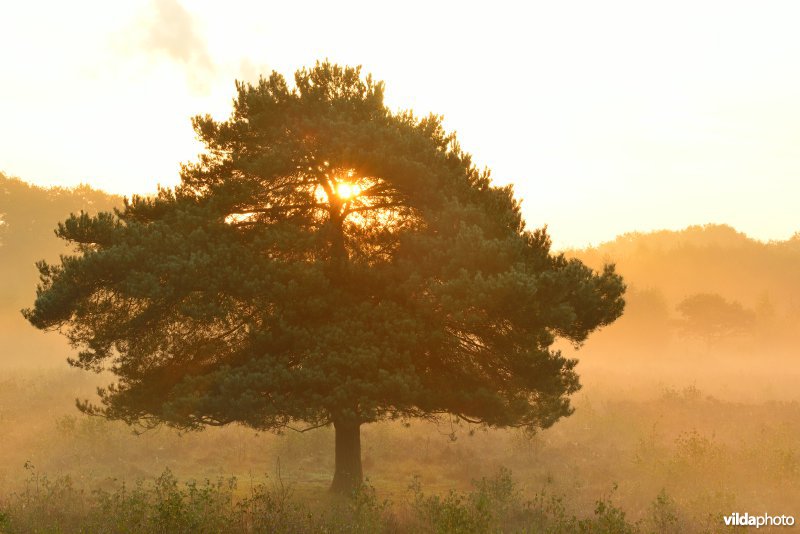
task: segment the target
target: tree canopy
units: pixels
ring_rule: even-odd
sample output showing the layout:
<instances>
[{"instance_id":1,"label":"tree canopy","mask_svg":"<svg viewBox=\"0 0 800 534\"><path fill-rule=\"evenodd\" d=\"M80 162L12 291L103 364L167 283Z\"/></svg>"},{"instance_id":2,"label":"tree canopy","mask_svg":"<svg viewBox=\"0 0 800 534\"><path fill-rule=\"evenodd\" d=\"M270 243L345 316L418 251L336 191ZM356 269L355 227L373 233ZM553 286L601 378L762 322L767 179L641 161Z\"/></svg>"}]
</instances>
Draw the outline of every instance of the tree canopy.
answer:
<instances>
[{"instance_id":1,"label":"tree canopy","mask_svg":"<svg viewBox=\"0 0 800 534\"><path fill-rule=\"evenodd\" d=\"M336 489L349 490L361 477L359 426L386 418L436 417L446 414L477 424L545 428L572 412L568 396L580 388L575 363L551 347L558 336L579 345L594 329L612 322L622 313L624 284L610 264L597 273L576 260L552 253L546 229L526 230L511 188L492 186L488 171L479 171L436 115L419 118L408 112L393 113L383 104L383 85L357 69L324 63L296 72L293 88L277 72L255 84L238 83L233 112L226 122L199 115L192 122L206 149L196 162L181 165L181 185L152 197L133 197L114 213L71 215L56 231L76 248L57 265L38 263L41 279L35 306L24 314L35 327L61 330L80 351L71 364L91 371L111 370L119 379L100 392L100 404L79 403L83 411L146 426L164 423L186 430L237 422L258 429L308 428L331 424L336 428Z\"/></svg>"}]
</instances>

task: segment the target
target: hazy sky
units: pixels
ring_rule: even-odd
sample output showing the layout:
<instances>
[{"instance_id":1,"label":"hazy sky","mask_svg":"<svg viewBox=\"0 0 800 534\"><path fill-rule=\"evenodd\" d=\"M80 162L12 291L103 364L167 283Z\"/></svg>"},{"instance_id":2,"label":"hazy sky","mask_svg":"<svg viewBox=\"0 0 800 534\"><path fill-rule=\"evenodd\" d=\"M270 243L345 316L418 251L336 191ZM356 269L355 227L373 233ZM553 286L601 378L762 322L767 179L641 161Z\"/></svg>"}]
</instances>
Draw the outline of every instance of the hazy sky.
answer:
<instances>
[{"instance_id":1,"label":"hazy sky","mask_svg":"<svg viewBox=\"0 0 800 534\"><path fill-rule=\"evenodd\" d=\"M208 112L221 119L229 114L235 79L251 80L274 69L290 78L295 69L326 57L338 63L359 64L387 83L387 102L392 109L412 108L419 114L439 112L480 166L489 166L497 183L514 183L530 226L548 225L557 246L581 246L608 240L625 231L684 227L691 224L727 223L761 240L786 239L800 229L800 34L800 2L493 2L328 2L228 2L178 0L37 2L32 0L0 4L0 170L38 184L73 185L82 182L117 193L146 193L176 182L179 162L193 158L200 149L191 128L189 116Z\"/></svg>"}]
</instances>

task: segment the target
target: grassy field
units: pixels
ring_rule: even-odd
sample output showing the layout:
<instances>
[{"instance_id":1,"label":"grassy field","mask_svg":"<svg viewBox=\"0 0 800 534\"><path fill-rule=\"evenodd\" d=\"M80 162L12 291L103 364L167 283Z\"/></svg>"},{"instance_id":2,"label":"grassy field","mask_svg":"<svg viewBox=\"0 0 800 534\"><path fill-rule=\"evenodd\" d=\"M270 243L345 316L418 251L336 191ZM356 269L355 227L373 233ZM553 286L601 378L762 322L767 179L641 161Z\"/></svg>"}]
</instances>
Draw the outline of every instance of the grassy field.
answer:
<instances>
[{"instance_id":1,"label":"grassy field","mask_svg":"<svg viewBox=\"0 0 800 534\"><path fill-rule=\"evenodd\" d=\"M381 423L363 428L363 459L368 482L355 500L337 500L326 492L333 469L333 435L330 429L273 436L234 426L181 435L166 428L135 435L125 425L82 416L73 407L74 399L92 391L98 377L64 369L51 371L16 371L0 379L0 454L0 525L7 532L135 532L310 531L469 532L498 531L570 532L729 532L721 517L734 512L792 514L800 495L800 404L790 400L735 400L713 396L694 385L674 386L638 383L637 394L602 380L598 371L575 399L576 414L533 436L521 430L489 430L441 422Z\"/></svg>"}]
</instances>

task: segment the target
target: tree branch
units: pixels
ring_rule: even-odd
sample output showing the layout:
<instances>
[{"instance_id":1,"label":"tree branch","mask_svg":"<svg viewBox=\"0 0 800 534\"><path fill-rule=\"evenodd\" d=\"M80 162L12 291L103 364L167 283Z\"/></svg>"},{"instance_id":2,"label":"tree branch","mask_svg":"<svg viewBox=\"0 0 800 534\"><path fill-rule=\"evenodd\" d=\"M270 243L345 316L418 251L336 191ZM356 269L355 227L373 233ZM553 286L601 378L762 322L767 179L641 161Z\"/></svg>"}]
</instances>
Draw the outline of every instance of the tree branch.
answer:
<instances>
[{"instance_id":1,"label":"tree branch","mask_svg":"<svg viewBox=\"0 0 800 534\"><path fill-rule=\"evenodd\" d=\"M399 202L390 202L386 203L382 203L362 206L357 208L352 208L346 209L343 213L344 217L352 213L368 211L379 209L397 207L403 207L406 205L400 202Z\"/></svg>"},{"instance_id":2,"label":"tree branch","mask_svg":"<svg viewBox=\"0 0 800 534\"><path fill-rule=\"evenodd\" d=\"M300 433L304 433L316 429L330 425L332 423L327 419L325 422L315 425L301 429L295 428L288 424L284 425L286 429L287 428L294 431Z\"/></svg>"}]
</instances>

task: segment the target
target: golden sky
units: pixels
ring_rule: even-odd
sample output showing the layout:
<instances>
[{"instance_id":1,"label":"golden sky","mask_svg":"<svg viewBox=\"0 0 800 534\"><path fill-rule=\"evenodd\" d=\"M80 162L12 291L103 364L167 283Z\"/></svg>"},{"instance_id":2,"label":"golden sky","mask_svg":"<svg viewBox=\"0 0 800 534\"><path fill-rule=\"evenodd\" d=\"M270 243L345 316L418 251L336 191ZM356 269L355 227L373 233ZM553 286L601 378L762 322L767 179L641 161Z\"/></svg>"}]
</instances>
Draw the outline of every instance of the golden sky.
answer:
<instances>
[{"instance_id":1,"label":"golden sky","mask_svg":"<svg viewBox=\"0 0 800 534\"><path fill-rule=\"evenodd\" d=\"M338 63L359 64L387 83L387 102L391 108L440 113L479 165L490 167L497 183L514 183L530 226L548 225L557 247L594 245L626 231L684 227L693 224L726 223L760 240L785 239L800 229L800 30L800 2L493 2L283 2L143 0L120 2L75 0L71 2L4 2L0 9L0 170L35 183L53 185L89 184L118 194L145 193L176 182L179 162L191 159L199 150L188 118L207 111L222 119L229 113L235 79L251 80L274 69L290 77L295 69L325 58Z\"/></svg>"}]
</instances>

